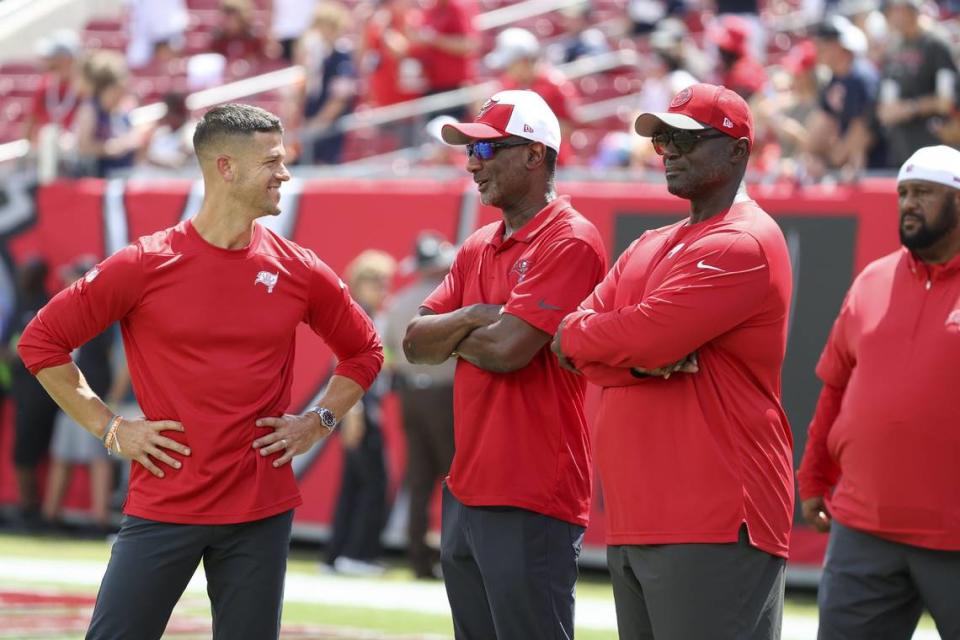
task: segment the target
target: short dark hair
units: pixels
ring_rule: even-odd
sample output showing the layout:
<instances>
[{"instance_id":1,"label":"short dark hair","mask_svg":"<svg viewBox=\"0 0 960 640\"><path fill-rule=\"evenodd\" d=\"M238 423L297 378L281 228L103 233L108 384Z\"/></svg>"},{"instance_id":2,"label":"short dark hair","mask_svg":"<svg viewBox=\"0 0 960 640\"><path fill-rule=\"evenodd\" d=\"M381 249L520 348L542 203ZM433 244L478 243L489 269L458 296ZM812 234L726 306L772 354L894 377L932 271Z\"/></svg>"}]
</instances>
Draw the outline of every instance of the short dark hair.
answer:
<instances>
[{"instance_id":1,"label":"short dark hair","mask_svg":"<svg viewBox=\"0 0 960 640\"><path fill-rule=\"evenodd\" d=\"M250 105L238 103L231 103L215 107L206 112L197 125L193 137L194 148L198 155L210 146L221 143L225 137L242 136L250 136L257 132L269 133L274 132L282 134L283 128L279 118L273 114L261 108Z\"/></svg>"}]
</instances>

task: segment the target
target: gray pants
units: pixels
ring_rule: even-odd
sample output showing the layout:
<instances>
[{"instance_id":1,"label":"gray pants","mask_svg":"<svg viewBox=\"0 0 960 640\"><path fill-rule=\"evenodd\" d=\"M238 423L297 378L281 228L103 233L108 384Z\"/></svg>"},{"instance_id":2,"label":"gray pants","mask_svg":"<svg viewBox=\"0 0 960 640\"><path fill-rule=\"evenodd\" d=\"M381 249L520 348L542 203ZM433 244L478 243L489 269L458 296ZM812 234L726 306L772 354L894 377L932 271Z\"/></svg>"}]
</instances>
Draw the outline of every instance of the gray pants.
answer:
<instances>
[{"instance_id":1,"label":"gray pants","mask_svg":"<svg viewBox=\"0 0 960 640\"><path fill-rule=\"evenodd\" d=\"M279 637L284 582L293 510L262 520L230 525L187 525L163 523L125 515L99 592L86 640L151 640L161 638L171 613L202 559L213 613L213 637L217 640L265 640Z\"/></svg>"},{"instance_id":2,"label":"gray pants","mask_svg":"<svg viewBox=\"0 0 960 640\"><path fill-rule=\"evenodd\" d=\"M785 580L785 560L749 546L745 525L736 544L680 544L608 546L608 561L614 593L620 640L778 640L781 634Z\"/></svg>"},{"instance_id":3,"label":"gray pants","mask_svg":"<svg viewBox=\"0 0 960 640\"><path fill-rule=\"evenodd\" d=\"M585 528L527 510L509 507L470 507L459 502L444 485L441 549L441 562L457 640L568 640L574 638L573 619L577 562Z\"/></svg>"},{"instance_id":4,"label":"gray pants","mask_svg":"<svg viewBox=\"0 0 960 640\"><path fill-rule=\"evenodd\" d=\"M935 620L940 636L946 640L960 640L960 551L931 550L890 541L841 525L835 519L832 523L824 569L819 588L820 625L818 635L819 640L835 640L869 638L873 640L907 640L912 636L925 605Z\"/></svg>"}]
</instances>

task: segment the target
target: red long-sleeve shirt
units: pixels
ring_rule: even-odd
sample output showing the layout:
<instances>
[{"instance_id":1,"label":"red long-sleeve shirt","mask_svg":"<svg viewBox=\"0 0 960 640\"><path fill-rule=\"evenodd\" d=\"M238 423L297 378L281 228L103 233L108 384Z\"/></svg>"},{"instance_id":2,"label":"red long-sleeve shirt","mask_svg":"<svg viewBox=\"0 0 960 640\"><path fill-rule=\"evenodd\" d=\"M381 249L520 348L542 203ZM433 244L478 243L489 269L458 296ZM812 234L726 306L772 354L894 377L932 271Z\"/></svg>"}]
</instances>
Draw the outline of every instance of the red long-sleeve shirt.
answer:
<instances>
[{"instance_id":1,"label":"red long-sleeve shirt","mask_svg":"<svg viewBox=\"0 0 960 640\"><path fill-rule=\"evenodd\" d=\"M590 380L604 387L596 427L596 457L606 500L609 544L640 544L734 542L744 521L754 545L774 555L787 556L793 506L792 437L780 400L780 373L785 350L792 279L787 247L778 225L752 201L738 201L727 211L699 224L679 223L645 233L626 250L606 278L562 327L562 349ZM694 352L699 356L699 373L637 379L629 373L629 367L653 369L675 362Z\"/></svg>"},{"instance_id":2,"label":"red long-sleeve shirt","mask_svg":"<svg viewBox=\"0 0 960 640\"><path fill-rule=\"evenodd\" d=\"M58 294L27 327L17 348L30 372L70 362L71 351L119 319L134 392L147 420L179 420L186 431L163 433L193 450L179 470L167 469L164 479L155 477L139 464L133 464L124 513L158 521L191 524L223 524L259 520L295 507L302 501L290 466L272 467L276 455L264 457L251 447L255 438L273 431L254 425L257 418L280 415L289 407L296 328L303 321L325 340L340 360L334 373L351 378L367 389L382 365L382 347L371 322L351 297L338 277L312 253L256 224L248 248L228 251L206 243L189 221L139 240L111 256L75 284Z\"/></svg>"},{"instance_id":3,"label":"red long-sleeve shirt","mask_svg":"<svg viewBox=\"0 0 960 640\"><path fill-rule=\"evenodd\" d=\"M960 404L956 399L960 379L960 255L944 265L926 265L904 248L870 264L852 284L816 369L826 387L809 430L808 441L798 475L801 499L827 495L831 515L843 524L894 541L933 549L960 550Z\"/></svg>"}]
</instances>

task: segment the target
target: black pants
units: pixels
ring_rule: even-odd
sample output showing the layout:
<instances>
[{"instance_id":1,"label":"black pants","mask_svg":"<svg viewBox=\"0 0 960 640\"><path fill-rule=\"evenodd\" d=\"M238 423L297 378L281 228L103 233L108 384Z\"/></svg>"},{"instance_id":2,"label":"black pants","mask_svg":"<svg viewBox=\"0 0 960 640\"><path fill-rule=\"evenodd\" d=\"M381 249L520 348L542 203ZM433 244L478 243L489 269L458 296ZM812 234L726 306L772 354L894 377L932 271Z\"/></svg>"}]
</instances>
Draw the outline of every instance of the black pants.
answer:
<instances>
[{"instance_id":1,"label":"black pants","mask_svg":"<svg viewBox=\"0 0 960 640\"><path fill-rule=\"evenodd\" d=\"M406 478L410 496L408 527L408 556L415 575L428 576L432 574L432 566L437 559L425 540L429 523L429 505L435 489L449 471L454 452L453 419L453 387L444 385L422 389L404 387L399 390L402 409L403 426L406 434L407 454Z\"/></svg>"},{"instance_id":2,"label":"black pants","mask_svg":"<svg viewBox=\"0 0 960 640\"><path fill-rule=\"evenodd\" d=\"M619 637L623 640L777 640L781 633L785 578L785 560L750 546L745 525L736 544L680 544L608 546L608 560L616 607Z\"/></svg>"},{"instance_id":3,"label":"black pants","mask_svg":"<svg viewBox=\"0 0 960 640\"><path fill-rule=\"evenodd\" d=\"M368 422L363 439L355 449L344 448L343 470L340 491L334 517L333 535L327 550L327 562L331 564L341 555L349 558L370 561L379 557L381 552L380 540L386 517L386 490L387 484L382 435L378 426L373 426Z\"/></svg>"},{"instance_id":4,"label":"black pants","mask_svg":"<svg viewBox=\"0 0 960 640\"><path fill-rule=\"evenodd\" d=\"M510 507L470 507L461 503L444 487L441 562L457 640L568 640L574 637L573 621L577 564L585 528L527 510Z\"/></svg>"},{"instance_id":5,"label":"black pants","mask_svg":"<svg viewBox=\"0 0 960 640\"><path fill-rule=\"evenodd\" d=\"M840 640L866 638L874 640L907 640L912 637L924 607L929 608L941 637L948 640L960 640L960 551L931 550L890 541L841 525L835 519L831 525L830 539L818 595L820 618L818 637L822 640Z\"/></svg>"},{"instance_id":6,"label":"black pants","mask_svg":"<svg viewBox=\"0 0 960 640\"><path fill-rule=\"evenodd\" d=\"M125 515L100 588L86 640L151 640L161 638L171 613L202 559L213 613L213 639L218 640L265 640L279 637L285 572L293 514L292 510L263 520L229 525L189 525L162 523Z\"/></svg>"}]
</instances>

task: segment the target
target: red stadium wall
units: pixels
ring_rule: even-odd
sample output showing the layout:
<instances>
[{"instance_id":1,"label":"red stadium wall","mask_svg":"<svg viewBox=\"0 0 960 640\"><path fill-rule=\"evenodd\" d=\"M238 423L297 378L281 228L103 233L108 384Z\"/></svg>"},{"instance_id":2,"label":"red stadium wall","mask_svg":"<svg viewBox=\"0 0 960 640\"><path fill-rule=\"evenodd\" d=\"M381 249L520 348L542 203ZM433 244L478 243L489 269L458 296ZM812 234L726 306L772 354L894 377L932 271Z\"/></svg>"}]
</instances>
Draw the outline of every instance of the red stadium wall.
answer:
<instances>
[{"instance_id":1,"label":"red stadium wall","mask_svg":"<svg viewBox=\"0 0 960 640\"><path fill-rule=\"evenodd\" d=\"M818 390L812 369L851 278L873 259L896 248L896 200L893 180L868 180L856 186L799 190L782 186L753 186L751 194L782 223L796 268L794 311L783 384L785 404L793 424L797 459L802 450L804 434ZM470 182L392 181L310 181L290 183L283 218L287 235L313 249L338 273L364 248L383 249L399 259L408 254L420 229L435 229L453 238L497 217L497 211L476 206ZM3 258L17 260L29 255L44 255L55 275L59 266L82 254L104 255L106 248L178 222L197 202L193 184L185 181L109 183L97 180L56 183L37 190L35 210L2 239ZM667 194L660 184L592 183L562 183L561 192L572 195L574 205L597 225L607 241L612 260L642 230L666 223L686 214L685 203ZM297 514L297 526L323 531L330 522L339 482L339 442L335 439L297 467L305 502ZM300 333L291 411L301 411L322 385L329 371L331 354L315 336L305 329ZM386 432L392 495L397 494L406 454L395 401L390 397L387 407ZM16 490L10 465L11 423L9 406L0 423L0 502L13 502ZM792 563L819 564L826 539L799 525L794 531ZM597 486L593 519L585 541L594 549L602 548L604 527L602 494ZM78 506L86 503L85 473L77 475L67 502ZM594 389L588 396L588 411L593 415L598 395ZM9 212L0 211L0 224Z\"/></svg>"}]
</instances>

